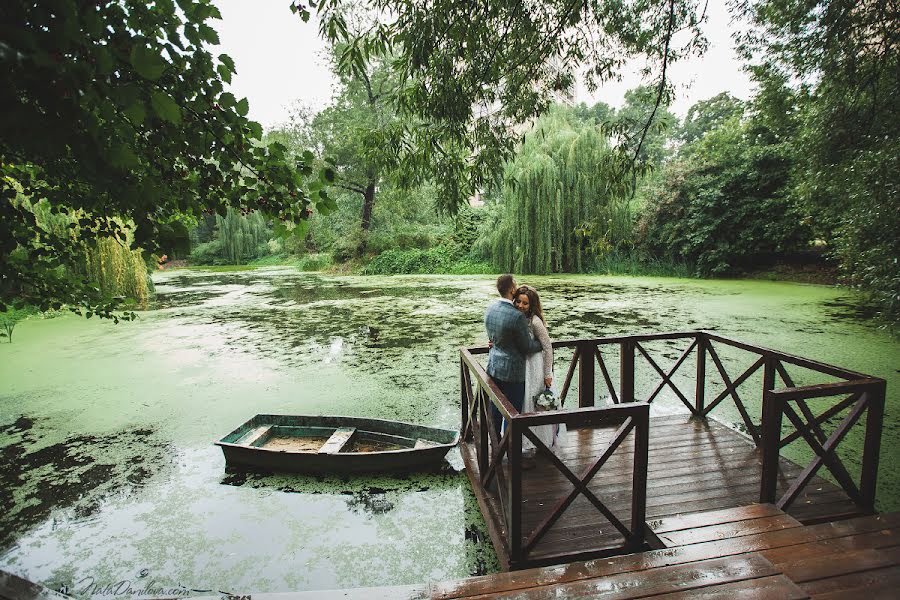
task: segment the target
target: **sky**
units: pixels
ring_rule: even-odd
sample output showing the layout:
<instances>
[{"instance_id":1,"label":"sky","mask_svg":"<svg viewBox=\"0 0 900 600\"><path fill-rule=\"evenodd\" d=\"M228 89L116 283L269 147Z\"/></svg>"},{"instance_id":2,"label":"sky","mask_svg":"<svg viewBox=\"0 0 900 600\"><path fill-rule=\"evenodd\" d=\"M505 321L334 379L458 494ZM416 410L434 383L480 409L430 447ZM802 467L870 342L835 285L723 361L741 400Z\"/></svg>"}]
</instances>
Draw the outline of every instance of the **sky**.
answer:
<instances>
[{"instance_id":1,"label":"sky","mask_svg":"<svg viewBox=\"0 0 900 600\"><path fill-rule=\"evenodd\" d=\"M295 102L318 111L328 105L333 94L334 82L325 57L325 44L320 40L314 16L307 24L289 10L290 0L214 0L223 16L223 20L211 23L219 33L221 45L214 52L228 54L235 62L237 71L230 90L239 98L248 97L250 104L250 117L268 128L286 121ZM714 0L708 3L708 20L703 29L711 45L703 57L686 59L671 66L668 71L678 96L670 109L681 118L692 104L726 91L741 99L748 99L753 93L752 85L736 56L731 35L733 30L724 2ZM592 104L600 99L614 107L621 106L626 91L640 84L639 62L625 67L622 81L609 83L591 95L580 84L576 89L576 101Z\"/></svg>"}]
</instances>

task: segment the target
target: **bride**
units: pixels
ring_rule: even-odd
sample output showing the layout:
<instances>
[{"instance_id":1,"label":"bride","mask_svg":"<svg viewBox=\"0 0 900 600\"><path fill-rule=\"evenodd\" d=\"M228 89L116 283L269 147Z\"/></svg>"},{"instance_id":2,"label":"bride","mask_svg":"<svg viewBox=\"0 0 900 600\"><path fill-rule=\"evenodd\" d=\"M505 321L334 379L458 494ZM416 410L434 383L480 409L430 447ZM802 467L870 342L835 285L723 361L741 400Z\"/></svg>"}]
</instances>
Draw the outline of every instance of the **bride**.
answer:
<instances>
[{"instance_id":1,"label":"bride","mask_svg":"<svg viewBox=\"0 0 900 600\"><path fill-rule=\"evenodd\" d=\"M523 413L536 412L535 397L546 389L553 389L553 350L545 323L539 296L533 287L523 285L516 289L514 297L514 304L525 316L528 321L530 334L541 343L542 351L529 355L526 360L526 374ZM531 430L544 445L551 448L555 445L560 432L558 423L532 427ZM536 450L535 446L528 438L524 438L522 444L523 451L528 456L533 456Z\"/></svg>"}]
</instances>

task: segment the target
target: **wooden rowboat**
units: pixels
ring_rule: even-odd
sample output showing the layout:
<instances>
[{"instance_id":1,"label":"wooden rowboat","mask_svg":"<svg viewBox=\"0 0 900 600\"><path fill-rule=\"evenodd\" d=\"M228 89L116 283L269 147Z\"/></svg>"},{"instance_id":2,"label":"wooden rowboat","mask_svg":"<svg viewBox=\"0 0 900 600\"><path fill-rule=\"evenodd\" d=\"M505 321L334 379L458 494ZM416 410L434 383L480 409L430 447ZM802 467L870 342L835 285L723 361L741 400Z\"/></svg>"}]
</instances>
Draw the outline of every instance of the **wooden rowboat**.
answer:
<instances>
[{"instance_id":1,"label":"wooden rowboat","mask_svg":"<svg viewBox=\"0 0 900 600\"><path fill-rule=\"evenodd\" d=\"M240 466L275 471L330 473L412 470L437 464L458 441L459 432L389 420L336 416L278 415L259 414L216 442L222 449L228 466Z\"/></svg>"}]
</instances>

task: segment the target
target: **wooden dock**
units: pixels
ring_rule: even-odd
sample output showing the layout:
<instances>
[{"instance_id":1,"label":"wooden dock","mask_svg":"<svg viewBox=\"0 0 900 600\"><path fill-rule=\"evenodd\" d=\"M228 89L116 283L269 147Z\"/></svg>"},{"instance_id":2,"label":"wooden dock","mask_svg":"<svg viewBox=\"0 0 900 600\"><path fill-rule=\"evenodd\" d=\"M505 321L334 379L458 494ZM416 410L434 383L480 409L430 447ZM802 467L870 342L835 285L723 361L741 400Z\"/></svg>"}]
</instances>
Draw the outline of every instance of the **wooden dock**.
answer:
<instances>
[{"instance_id":1,"label":"wooden dock","mask_svg":"<svg viewBox=\"0 0 900 600\"><path fill-rule=\"evenodd\" d=\"M487 352L486 347L460 350L461 455L498 557L505 571L633 553L662 548L651 523L672 516L770 503L801 523L810 524L873 514L885 394L885 380L706 332L698 331L556 341L554 348L573 351L560 394L563 399L573 389L578 401L570 399L565 410L519 414L489 377L477 357ZM851 429L862 436L863 453L855 470L844 464L837 450ZM650 405L667 388L684 406L684 415L651 416ZM567 432L552 449L544 446L532 428L551 424L566 425ZM744 434L718 423L713 412L729 402L743 420ZM784 447L802 445L815 457L805 466L794 464L782 455ZM637 381L637 361L650 366L657 381ZM507 423L502 439L497 435L491 409L495 407ZM523 441L529 440L538 448L535 462L523 460ZM795 375L816 383L794 384ZM741 355L730 361L722 360L725 352ZM757 394L758 401L747 403L749 394ZM733 364L749 365L736 372Z\"/></svg>"},{"instance_id":2,"label":"wooden dock","mask_svg":"<svg viewBox=\"0 0 900 600\"><path fill-rule=\"evenodd\" d=\"M749 439L716 421L693 419L689 416L664 416L650 419L646 503L646 521L655 534L654 522L674 515L748 506L757 502L762 468L762 455ZM582 495L574 501L540 540L529 556L529 564L554 564L561 556L589 554L596 548L616 548L622 537L621 533ZM526 535L540 526L559 499L573 489L572 483L548 460L538 456L535 469L522 470L522 530ZM631 494L634 451L615 452L586 486L619 519L626 522L631 519ZM839 487L817 476L787 512L801 522L814 522L835 516L858 516L862 513ZM608 444L616 429L588 427L569 432L554 450L557 457L575 473L583 473ZM460 447L468 473L485 516L495 548L504 549L508 529L503 519L500 492L476 487L481 478L474 443L468 442ZM777 491L783 493L802 468L782 458ZM505 477L510 479L509 462L500 465ZM660 547L651 535L646 547ZM622 445L633 448L626 436Z\"/></svg>"}]
</instances>

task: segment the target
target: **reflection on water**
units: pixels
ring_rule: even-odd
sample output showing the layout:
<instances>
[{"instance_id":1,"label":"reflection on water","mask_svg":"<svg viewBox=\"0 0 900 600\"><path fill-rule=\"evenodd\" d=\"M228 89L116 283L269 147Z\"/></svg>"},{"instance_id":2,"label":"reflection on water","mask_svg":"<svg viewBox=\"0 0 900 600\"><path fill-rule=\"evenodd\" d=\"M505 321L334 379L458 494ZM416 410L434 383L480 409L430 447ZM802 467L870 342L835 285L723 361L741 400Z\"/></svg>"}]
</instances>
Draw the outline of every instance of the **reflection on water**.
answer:
<instances>
[{"instance_id":1,"label":"reflection on water","mask_svg":"<svg viewBox=\"0 0 900 600\"><path fill-rule=\"evenodd\" d=\"M88 577L116 581L146 570L161 585L224 591L281 591L426 582L494 571L499 568L457 452L439 471L399 477L317 477L225 471L221 452L210 443L256 413L335 414L397 419L441 427L458 428L458 348L484 343L483 310L496 296L493 276L328 277L274 268L235 272L176 271L156 274L157 306L133 323L112 324L69 317L20 323L15 345L0 344L0 557L0 567L55 587ZM769 283L566 276L528 278L540 290L552 337L569 338L702 328L887 378L889 394L879 494L880 507L898 509L897 439L898 343L867 324L834 311L843 301L839 292L824 287ZM670 339L645 345L666 372L690 342ZM660 380L655 371L638 359L637 396L650 395ZM685 410L674 392L666 385L652 407L658 415ZM752 358L722 349L722 359L733 376L752 364ZM619 372L616 348L604 349L604 358L615 384ZM716 412L726 420L740 425L741 418L726 400ZM693 391L690 367L672 377L682 390ZM556 376L563 377L572 353L561 349L557 357ZM710 399L723 381L708 364ZM753 392L741 390L752 411L759 409Z\"/></svg>"}]
</instances>

